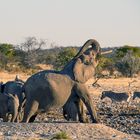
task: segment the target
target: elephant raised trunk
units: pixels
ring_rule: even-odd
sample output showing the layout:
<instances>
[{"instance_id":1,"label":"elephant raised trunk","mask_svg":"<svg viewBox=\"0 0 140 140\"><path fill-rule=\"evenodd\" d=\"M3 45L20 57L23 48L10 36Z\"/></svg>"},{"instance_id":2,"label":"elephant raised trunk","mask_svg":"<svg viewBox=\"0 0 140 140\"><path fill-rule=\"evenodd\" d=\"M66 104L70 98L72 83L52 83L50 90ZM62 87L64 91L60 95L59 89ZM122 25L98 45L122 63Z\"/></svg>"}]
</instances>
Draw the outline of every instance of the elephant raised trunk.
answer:
<instances>
[{"instance_id":1,"label":"elephant raised trunk","mask_svg":"<svg viewBox=\"0 0 140 140\"><path fill-rule=\"evenodd\" d=\"M84 45L83 45L78 53L74 58L77 58L83 54L89 47L90 46L92 46L92 49L96 51L98 53L100 53L101 50L100 45L95 39L88 39L90 40L86 41Z\"/></svg>"}]
</instances>

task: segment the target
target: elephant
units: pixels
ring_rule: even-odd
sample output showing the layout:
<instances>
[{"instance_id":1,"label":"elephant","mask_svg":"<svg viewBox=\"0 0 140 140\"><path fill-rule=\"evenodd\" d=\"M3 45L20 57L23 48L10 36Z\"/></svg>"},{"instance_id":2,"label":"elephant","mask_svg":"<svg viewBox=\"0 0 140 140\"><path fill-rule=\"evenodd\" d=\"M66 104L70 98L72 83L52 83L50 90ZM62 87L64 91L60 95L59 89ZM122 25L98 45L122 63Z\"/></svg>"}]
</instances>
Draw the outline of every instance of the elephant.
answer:
<instances>
[{"instance_id":1,"label":"elephant","mask_svg":"<svg viewBox=\"0 0 140 140\"><path fill-rule=\"evenodd\" d=\"M23 81L18 79L16 75L16 79L13 81L9 81L4 84L3 93L6 94L10 94L8 93L15 95L17 95L19 102L18 114L19 118L17 116L18 120L22 120L22 116L24 115L21 115L22 113L23 102L25 98L24 87L24 82Z\"/></svg>"},{"instance_id":2,"label":"elephant","mask_svg":"<svg viewBox=\"0 0 140 140\"><path fill-rule=\"evenodd\" d=\"M74 100L68 100L63 107L63 115L66 120L71 121L76 121L85 122L84 110L83 107L83 102L80 100L72 101Z\"/></svg>"},{"instance_id":3,"label":"elephant","mask_svg":"<svg viewBox=\"0 0 140 140\"><path fill-rule=\"evenodd\" d=\"M24 90L24 83L20 81L9 81L5 83L4 86L3 93L6 94L10 94L8 93L15 94L18 96L20 105L21 105L25 97Z\"/></svg>"},{"instance_id":4,"label":"elephant","mask_svg":"<svg viewBox=\"0 0 140 140\"><path fill-rule=\"evenodd\" d=\"M3 121L6 122L8 121L9 114L12 114L12 117L10 121L13 122L17 121L16 120L17 115L18 113L19 101L17 95L9 94L0 94L0 117L3 118Z\"/></svg>"},{"instance_id":5,"label":"elephant","mask_svg":"<svg viewBox=\"0 0 140 140\"><path fill-rule=\"evenodd\" d=\"M98 64L101 53L102 54L101 50L100 45L95 39L89 39L81 48L74 58L60 71L51 70L47 70L41 71L35 74L28 78L24 85L25 94L26 98L26 102L24 112L24 116L22 122L29 122L31 118L35 116L39 113L44 112L48 112L50 109L55 108L63 107L64 105L68 100L72 101L75 99L73 98L81 99L85 105L91 117L91 119L93 123L97 123L98 121L97 114L92 102L89 92L85 84L89 79L93 77L95 73L95 69Z\"/></svg>"}]
</instances>

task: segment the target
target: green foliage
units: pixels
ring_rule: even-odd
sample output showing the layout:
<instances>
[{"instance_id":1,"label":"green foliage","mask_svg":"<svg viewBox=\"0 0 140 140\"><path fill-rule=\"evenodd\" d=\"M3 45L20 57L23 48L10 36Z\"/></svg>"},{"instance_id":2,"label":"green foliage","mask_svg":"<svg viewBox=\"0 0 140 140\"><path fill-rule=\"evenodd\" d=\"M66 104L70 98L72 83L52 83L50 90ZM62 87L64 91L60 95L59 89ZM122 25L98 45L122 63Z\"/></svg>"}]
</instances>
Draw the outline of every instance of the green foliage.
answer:
<instances>
[{"instance_id":1,"label":"green foliage","mask_svg":"<svg viewBox=\"0 0 140 140\"><path fill-rule=\"evenodd\" d=\"M18 46L19 50L23 52L23 55L20 56L20 59L24 67L29 68L27 69L33 68L34 70L36 63L37 65L39 51L41 50L41 47L45 46L46 42L43 40L39 40L34 37L29 37L27 38L26 38L25 42L22 43Z\"/></svg>"},{"instance_id":2,"label":"green foliage","mask_svg":"<svg viewBox=\"0 0 140 140\"><path fill-rule=\"evenodd\" d=\"M124 57L125 56L127 52L132 51L133 55L136 56L140 57L140 48L138 47L134 47L126 45L122 47L117 49L116 54L117 57L120 58Z\"/></svg>"},{"instance_id":3,"label":"green foliage","mask_svg":"<svg viewBox=\"0 0 140 140\"><path fill-rule=\"evenodd\" d=\"M9 44L0 44L0 52L4 55L9 58L14 56L15 52L13 45Z\"/></svg>"},{"instance_id":4,"label":"green foliage","mask_svg":"<svg viewBox=\"0 0 140 140\"><path fill-rule=\"evenodd\" d=\"M119 62L116 62L116 66L117 68L124 76L131 77L135 74L139 72L140 70L140 57L133 55L135 54L131 51L128 51L124 57L121 59L117 61Z\"/></svg>"},{"instance_id":5,"label":"green foliage","mask_svg":"<svg viewBox=\"0 0 140 140\"><path fill-rule=\"evenodd\" d=\"M114 66L114 60L111 58L101 56L100 59L99 63L96 69L96 73L100 75L103 70L107 70L112 71Z\"/></svg>"},{"instance_id":6,"label":"green foliage","mask_svg":"<svg viewBox=\"0 0 140 140\"><path fill-rule=\"evenodd\" d=\"M36 64L42 63L43 64L49 64L53 65L54 69L59 70L63 69L63 68L76 54L78 50L78 47L54 48L48 50L44 50L40 49L46 44L43 40L38 40L34 37L29 37L22 43L19 46L15 47L13 45L4 43L0 45L0 69L2 69L10 71L28 71L29 73L33 73L37 70ZM106 70L110 72L110 75L114 70L118 70L120 72L125 76L133 76L133 74L138 73L139 70L140 72L140 48L138 47L134 47L126 45L124 47L118 48L112 56L107 55L105 56L101 56L99 64L96 69L97 73L97 76L101 74L102 71Z\"/></svg>"},{"instance_id":7,"label":"green foliage","mask_svg":"<svg viewBox=\"0 0 140 140\"><path fill-rule=\"evenodd\" d=\"M8 44L4 43L6 44L0 44L0 68L2 69L6 69L8 66L7 67L8 63L14 63L15 61L15 50L13 46L14 45Z\"/></svg>"},{"instance_id":8,"label":"green foliage","mask_svg":"<svg viewBox=\"0 0 140 140\"><path fill-rule=\"evenodd\" d=\"M59 52L56 58L56 59L55 69L59 69L58 70L63 68L72 58L76 55L77 51L75 48L64 48L63 51Z\"/></svg>"},{"instance_id":9,"label":"green foliage","mask_svg":"<svg viewBox=\"0 0 140 140\"><path fill-rule=\"evenodd\" d=\"M70 138L65 131L63 131L58 133L52 138L51 139L51 140L58 139L66 139L70 140Z\"/></svg>"}]
</instances>

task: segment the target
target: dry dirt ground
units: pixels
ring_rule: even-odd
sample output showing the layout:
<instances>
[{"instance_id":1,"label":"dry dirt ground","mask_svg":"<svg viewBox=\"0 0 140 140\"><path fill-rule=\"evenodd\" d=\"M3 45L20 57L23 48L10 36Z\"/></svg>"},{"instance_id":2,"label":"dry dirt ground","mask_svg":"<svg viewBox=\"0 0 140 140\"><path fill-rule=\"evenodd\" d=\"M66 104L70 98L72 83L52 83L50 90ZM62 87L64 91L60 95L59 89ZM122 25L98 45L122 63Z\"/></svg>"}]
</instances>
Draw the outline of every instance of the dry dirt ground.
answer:
<instances>
[{"instance_id":1,"label":"dry dirt ground","mask_svg":"<svg viewBox=\"0 0 140 140\"><path fill-rule=\"evenodd\" d=\"M39 115L35 123L30 124L18 123L6 123L0 122L0 139L20 139L18 140L27 139L51 139L57 134L61 132L66 132L70 139L79 140L135 140L140 140L140 113L139 111L140 107L138 102L137 104L133 103L129 108L124 107L123 109L121 104L117 104L111 105L108 100L107 103L101 102L99 98L102 91L106 90L110 90L118 92L129 91L133 91L137 90L140 91L140 77L136 78L129 78L107 79L100 79L98 82L99 86L92 87L92 83L95 81L92 79L86 83L94 103L97 109L99 115L100 120L99 124L68 122L63 119L61 114L58 113L48 116ZM14 79L16 74L9 74L4 72L0 72L0 81L6 82ZM21 79L26 80L29 76L25 74L19 74ZM129 87L129 83L131 83Z\"/></svg>"}]
</instances>

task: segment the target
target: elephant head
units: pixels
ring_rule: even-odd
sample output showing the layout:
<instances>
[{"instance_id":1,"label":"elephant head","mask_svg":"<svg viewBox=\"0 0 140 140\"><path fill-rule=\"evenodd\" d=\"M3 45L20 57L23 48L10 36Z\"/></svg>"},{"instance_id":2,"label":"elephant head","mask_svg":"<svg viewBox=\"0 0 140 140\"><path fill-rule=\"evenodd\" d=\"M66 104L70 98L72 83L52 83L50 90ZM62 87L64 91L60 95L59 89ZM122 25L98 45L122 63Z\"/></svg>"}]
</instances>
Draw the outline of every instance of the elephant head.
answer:
<instances>
[{"instance_id":1,"label":"elephant head","mask_svg":"<svg viewBox=\"0 0 140 140\"><path fill-rule=\"evenodd\" d=\"M91 39L87 41L86 42L81 48L75 57L66 65L62 71L63 72L70 75L71 78L72 76L74 80L81 83L84 83L94 75L96 66L98 65L98 58L100 57L97 57L101 54L101 50L100 45L96 40L92 39Z\"/></svg>"}]
</instances>

